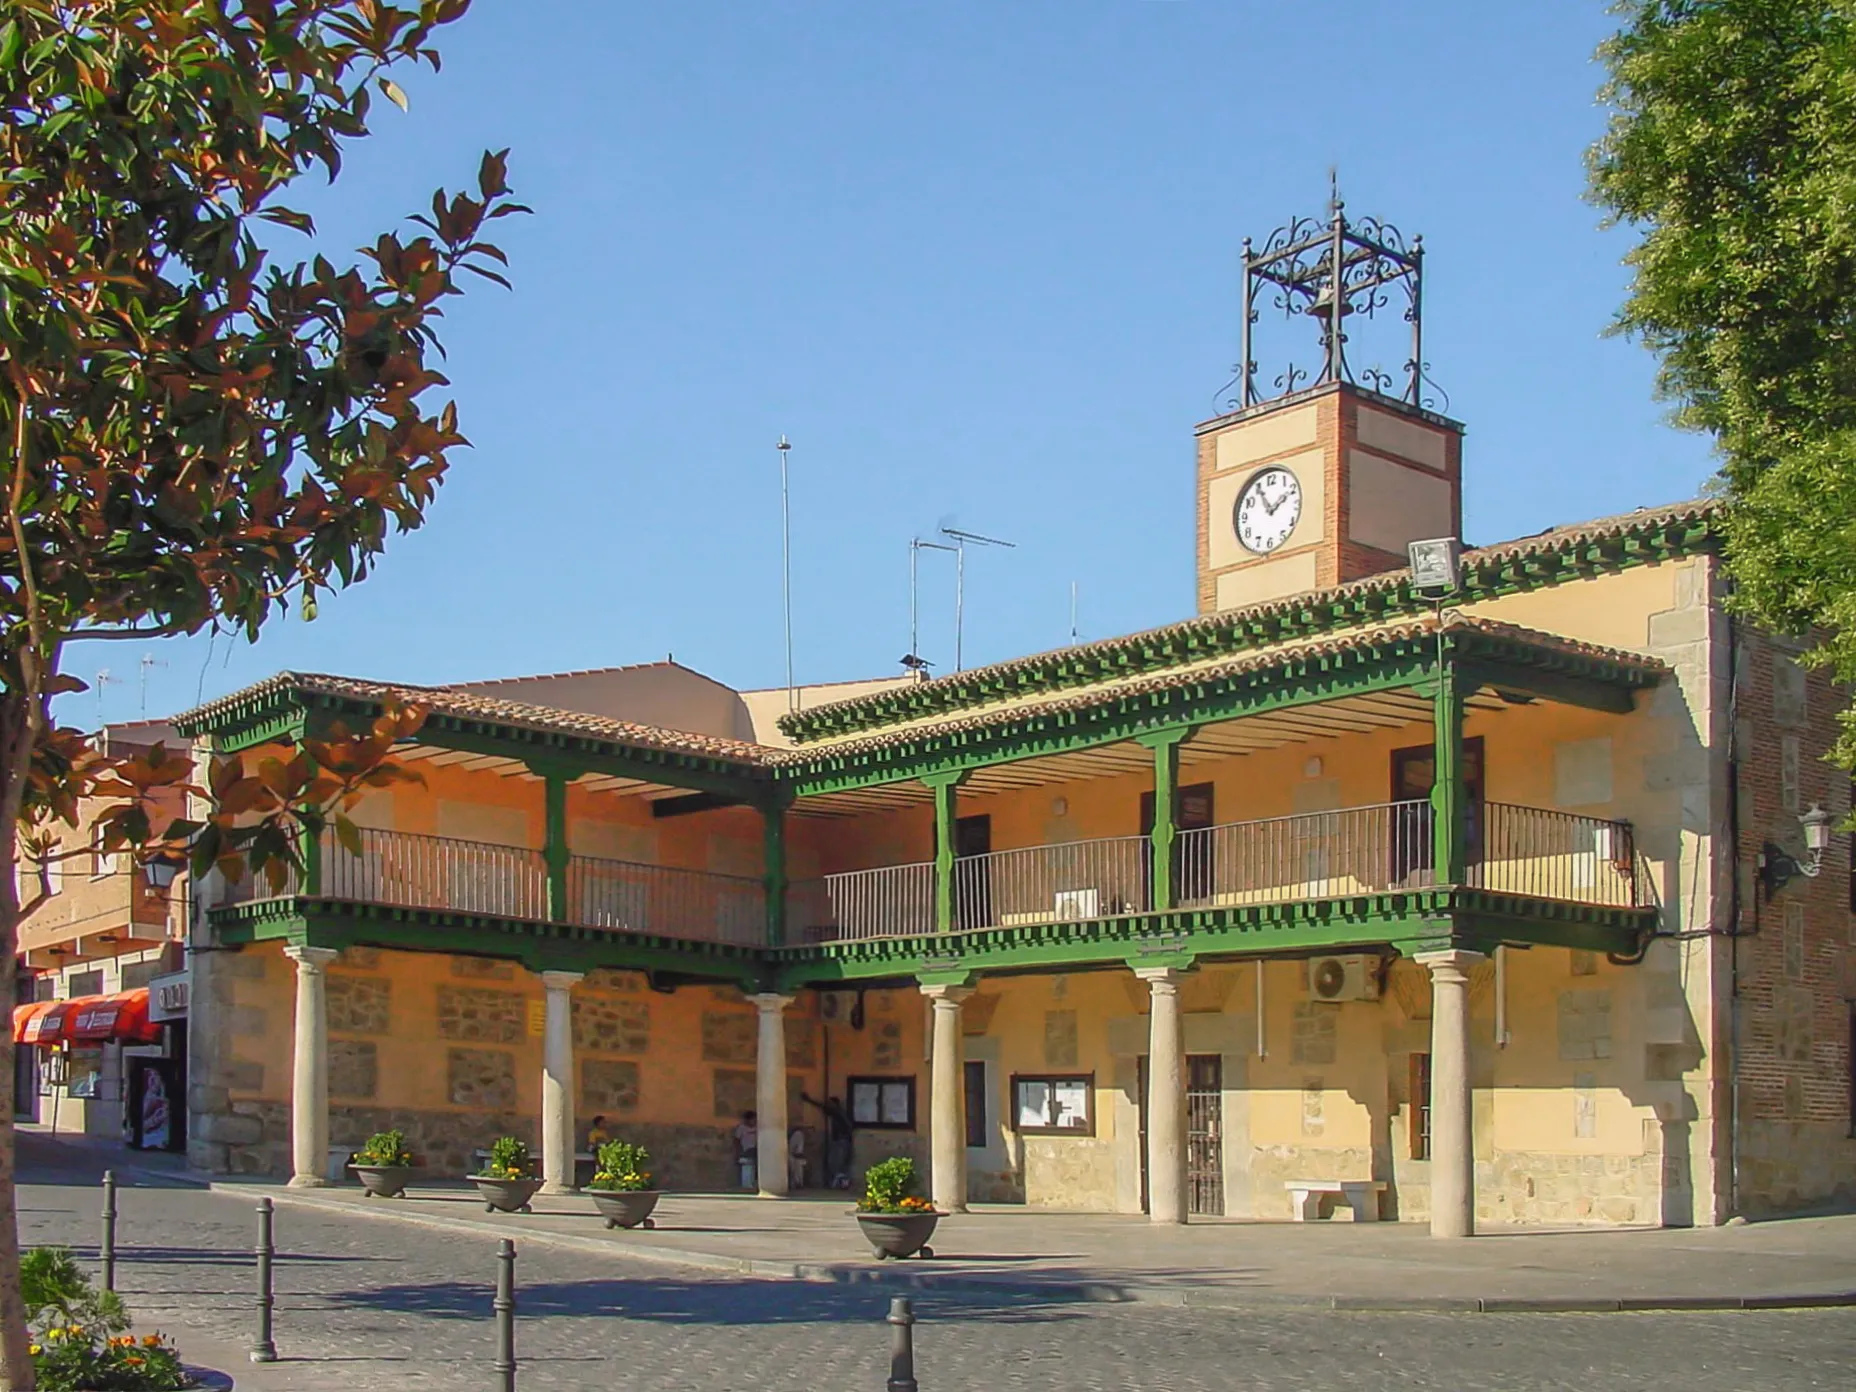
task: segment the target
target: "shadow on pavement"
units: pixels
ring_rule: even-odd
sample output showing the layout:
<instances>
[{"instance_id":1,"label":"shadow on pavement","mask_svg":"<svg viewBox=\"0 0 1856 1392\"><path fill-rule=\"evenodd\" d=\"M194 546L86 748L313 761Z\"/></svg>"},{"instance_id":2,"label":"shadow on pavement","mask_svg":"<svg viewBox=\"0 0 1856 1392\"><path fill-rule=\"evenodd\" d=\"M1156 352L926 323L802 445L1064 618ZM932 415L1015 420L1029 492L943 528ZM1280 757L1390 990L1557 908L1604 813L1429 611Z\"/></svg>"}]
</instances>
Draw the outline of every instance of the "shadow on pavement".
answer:
<instances>
[{"instance_id":1,"label":"shadow on pavement","mask_svg":"<svg viewBox=\"0 0 1856 1392\"><path fill-rule=\"evenodd\" d=\"M669 1277L575 1282L544 1282L517 1287L517 1320L567 1316L613 1316L656 1323L713 1326L767 1326L880 1321L896 1288L765 1281L756 1279L684 1281ZM447 1282L387 1286L330 1293L323 1297L328 1306L483 1321L490 1315L491 1290L486 1283ZM1081 1318L1081 1313L1068 1303L1049 1300L1034 1291L988 1291L984 1297L911 1292L919 1314L930 1315L937 1310L958 1310L962 1322L1005 1323L1040 1322Z\"/></svg>"}]
</instances>

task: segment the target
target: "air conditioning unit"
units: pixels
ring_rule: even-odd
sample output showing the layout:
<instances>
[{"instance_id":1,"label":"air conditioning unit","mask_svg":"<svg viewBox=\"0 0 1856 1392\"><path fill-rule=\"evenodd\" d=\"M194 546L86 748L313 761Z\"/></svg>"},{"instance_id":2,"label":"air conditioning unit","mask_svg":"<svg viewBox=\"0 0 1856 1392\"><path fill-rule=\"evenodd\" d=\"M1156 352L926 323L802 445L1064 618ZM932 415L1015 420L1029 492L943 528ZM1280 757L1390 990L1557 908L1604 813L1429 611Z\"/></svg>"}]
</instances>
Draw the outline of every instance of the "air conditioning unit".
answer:
<instances>
[{"instance_id":1,"label":"air conditioning unit","mask_svg":"<svg viewBox=\"0 0 1856 1392\"><path fill-rule=\"evenodd\" d=\"M826 1023L836 1024L848 1022L854 1010L857 998L856 991L820 991L819 996L820 1019Z\"/></svg>"},{"instance_id":2,"label":"air conditioning unit","mask_svg":"<svg viewBox=\"0 0 1856 1392\"><path fill-rule=\"evenodd\" d=\"M1308 962L1308 980L1309 998L1314 1001L1331 1003L1378 1000L1380 993L1379 958L1367 955L1315 957Z\"/></svg>"}]
</instances>

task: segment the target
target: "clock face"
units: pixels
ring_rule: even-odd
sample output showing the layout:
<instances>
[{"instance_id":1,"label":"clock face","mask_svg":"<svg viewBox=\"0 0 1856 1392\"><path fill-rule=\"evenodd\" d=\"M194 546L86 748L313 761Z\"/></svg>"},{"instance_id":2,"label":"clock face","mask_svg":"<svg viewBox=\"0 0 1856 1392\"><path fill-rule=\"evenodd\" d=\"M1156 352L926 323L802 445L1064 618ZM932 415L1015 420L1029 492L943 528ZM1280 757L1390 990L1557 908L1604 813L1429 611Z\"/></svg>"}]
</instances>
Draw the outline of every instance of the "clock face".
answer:
<instances>
[{"instance_id":1,"label":"clock face","mask_svg":"<svg viewBox=\"0 0 1856 1392\"><path fill-rule=\"evenodd\" d=\"M1268 554L1283 545L1292 533L1299 519L1302 503L1302 493L1296 477L1284 468L1268 468L1258 473L1243 489L1236 500L1233 517L1235 531L1240 542L1253 553Z\"/></svg>"}]
</instances>

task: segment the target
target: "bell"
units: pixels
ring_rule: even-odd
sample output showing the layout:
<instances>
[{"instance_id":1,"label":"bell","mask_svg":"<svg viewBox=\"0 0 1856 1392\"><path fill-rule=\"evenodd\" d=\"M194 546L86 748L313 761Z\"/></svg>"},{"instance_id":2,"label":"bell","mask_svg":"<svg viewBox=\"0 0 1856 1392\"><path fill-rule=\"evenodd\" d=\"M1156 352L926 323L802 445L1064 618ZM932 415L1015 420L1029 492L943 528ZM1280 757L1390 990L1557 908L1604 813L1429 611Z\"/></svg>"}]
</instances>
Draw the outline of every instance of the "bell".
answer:
<instances>
[{"instance_id":1,"label":"bell","mask_svg":"<svg viewBox=\"0 0 1856 1392\"><path fill-rule=\"evenodd\" d=\"M1333 284L1331 280L1323 280L1314 297L1306 308L1304 313L1319 319L1326 319L1331 315L1333 304ZM1353 312L1351 304L1343 299L1340 312L1344 316Z\"/></svg>"}]
</instances>

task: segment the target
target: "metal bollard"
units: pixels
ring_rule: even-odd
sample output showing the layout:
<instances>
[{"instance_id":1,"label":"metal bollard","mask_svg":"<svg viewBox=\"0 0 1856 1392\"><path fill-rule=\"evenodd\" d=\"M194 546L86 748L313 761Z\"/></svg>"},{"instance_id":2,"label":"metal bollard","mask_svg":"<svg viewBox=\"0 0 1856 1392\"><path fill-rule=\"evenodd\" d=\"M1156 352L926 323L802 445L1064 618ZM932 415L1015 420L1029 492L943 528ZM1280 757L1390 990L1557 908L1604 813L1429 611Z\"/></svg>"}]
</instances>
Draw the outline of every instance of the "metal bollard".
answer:
<instances>
[{"instance_id":1,"label":"metal bollard","mask_svg":"<svg viewBox=\"0 0 1856 1392\"><path fill-rule=\"evenodd\" d=\"M115 1287L115 1229L117 1217L116 1180L112 1170L106 1170L102 1177L103 1198L101 1239L99 1250L102 1286L104 1290L113 1292Z\"/></svg>"},{"instance_id":2,"label":"metal bollard","mask_svg":"<svg viewBox=\"0 0 1856 1392\"><path fill-rule=\"evenodd\" d=\"M258 1334L250 1350L250 1360L255 1363L277 1362L277 1352L273 1337L273 1316L274 1304L272 1267L274 1251L273 1228L273 1200L266 1195L258 1200L258 1239L255 1251L257 1260L257 1284Z\"/></svg>"},{"instance_id":3,"label":"metal bollard","mask_svg":"<svg viewBox=\"0 0 1856 1392\"><path fill-rule=\"evenodd\" d=\"M918 1384L915 1377L912 1330L916 1321L910 1299L903 1297L892 1298L887 1321L893 1331L890 1377L887 1384L887 1392L918 1392Z\"/></svg>"},{"instance_id":4,"label":"metal bollard","mask_svg":"<svg viewBox=\"0 0 1856 1392\"><path fill-rule=\"evenodd\" d=\"M496 1330L496 1360L494 1366L497 1377L494 1385L497 1392L515 1392L517 1366L515 1350L515 1273L516 1249L513 1240L504 1239L500 1242L493 1308Z\"/></svg>"}]
</instances>

